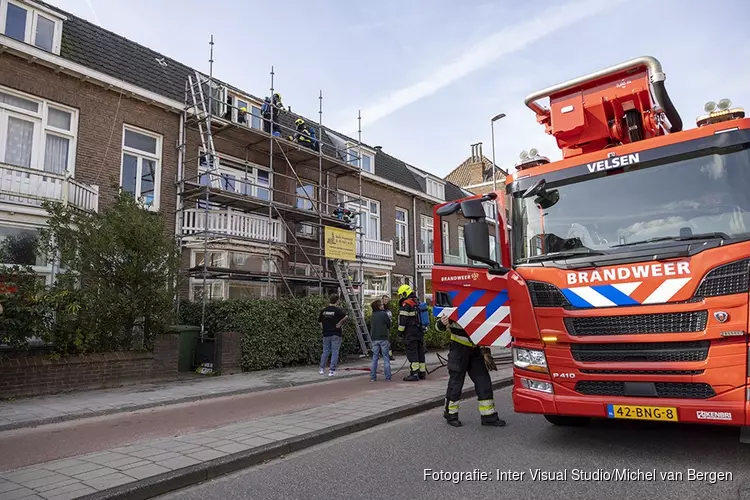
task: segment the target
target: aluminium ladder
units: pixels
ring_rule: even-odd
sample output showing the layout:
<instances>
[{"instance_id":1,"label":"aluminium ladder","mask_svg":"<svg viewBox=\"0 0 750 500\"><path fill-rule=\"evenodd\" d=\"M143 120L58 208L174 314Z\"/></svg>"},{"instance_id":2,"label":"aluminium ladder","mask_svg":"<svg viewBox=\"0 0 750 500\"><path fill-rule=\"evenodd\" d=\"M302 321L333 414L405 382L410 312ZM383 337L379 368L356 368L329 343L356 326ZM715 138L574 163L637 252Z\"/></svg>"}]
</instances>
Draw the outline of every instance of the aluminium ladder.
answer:
<instances>
[{"instance_id":1,"label":"aluminium ladder","mask_svg":"<svg viewBox=\"0 0 750 500\"><path fill-rule=\"evenodd\" d=\"M354 317L355 328L363 356L369 355L372 351L372 341L368 330L362 305L359 294L354 290L351 279L348 274L348 267L344 261L334 260L333 264L342 294Z\"/></svg>"}]
</instances>

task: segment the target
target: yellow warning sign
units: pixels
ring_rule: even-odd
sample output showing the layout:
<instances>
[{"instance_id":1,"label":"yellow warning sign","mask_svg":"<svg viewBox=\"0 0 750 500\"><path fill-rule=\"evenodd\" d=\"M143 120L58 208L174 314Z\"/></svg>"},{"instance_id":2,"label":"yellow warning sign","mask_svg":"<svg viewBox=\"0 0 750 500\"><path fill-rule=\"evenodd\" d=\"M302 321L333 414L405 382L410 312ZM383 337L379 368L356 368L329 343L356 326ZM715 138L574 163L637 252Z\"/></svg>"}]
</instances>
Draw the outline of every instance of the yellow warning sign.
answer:
<instances>
[{"instance_id":1,"label":"yellow warning sign","mask_svg":"<svg viewBox=\"0 0 750 500\"><path fill-rule=\"evenodd\" d=\"M325 257L331 259L347 260L352 261L356 260L356 234L354 231L325 226Z\"/></svg>"}]
</instances>

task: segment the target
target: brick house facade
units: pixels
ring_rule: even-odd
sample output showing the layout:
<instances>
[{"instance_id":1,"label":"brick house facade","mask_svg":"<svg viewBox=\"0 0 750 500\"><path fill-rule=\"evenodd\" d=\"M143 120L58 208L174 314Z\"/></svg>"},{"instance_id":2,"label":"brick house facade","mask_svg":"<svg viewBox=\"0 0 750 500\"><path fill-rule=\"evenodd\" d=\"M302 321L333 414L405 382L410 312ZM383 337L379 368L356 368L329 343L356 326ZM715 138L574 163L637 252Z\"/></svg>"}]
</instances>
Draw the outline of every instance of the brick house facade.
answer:
<instances>
[{"instance_id":1,"label":"brick house facade","mask_svg":"<svg viewBox=\"0 0 750 500\"><path fill-rule=\"evenodd\" d=\"M175 232L183 244L183 265L187 270L204 262L203 248L195 234L205 212L197 199L188 200L175 184L181 180L201 184L201 135L186 124L184 95L186 83L196 70L45 3L21 0L12 4L25 10L27 18L52 27L48 39L24 25L0 26L0 144L15 147L0 147L0 238L41 227L45 219L39 199L67 199L87 210L99 210L113 199L113 182L151 203L153 209L173 214ZM359 253L365 297L395 291L403 281L415 284L421 295L431 293L429 277L432 264L432 215L435 204L467 195L458 186L385 153L381 147L360 144L364 155L347 171L346 151L358 142L330 129L322 129L323 156L319 158L291 149L271 155L265 150L259 116L261 99L218 80L227 103L215 134L215 147L223 173L223 189L242 196L248 209L241 213L230 205L210 209L209 226L216 221L241 221L244 229L224 227L225 237L210 244L209 260L245 274L243 280L225 279L212 281L209 291L214 298L274 296L285 288L280 282L264 285L260 275L282 273L299 276L312 274L316 259L324 266L323 257L309 258L320 245L321 229L312 229L302 216L287 218L260 203L268 198L291 211L310 209L307 197L312 191L315 204L329 216L334 206L360 196L364 236ZM450 253L460 256L459 228L449 222ZM196 279L186 281L184 294L195 299L199 288ZM323 291L309 284L296 286L293 293L317 293ZM242 127L237 126L239 107L248 108L248 119ZM0 19L4 19L9 1L0 0ZM298 116L288 112L282 117L289 127ZM317 162L333 165L324 176ZM35 262L40 273L49 273L48 266ZM29 102L37 102L37 114L27 109Z\"/></svg>"}]
</instances>

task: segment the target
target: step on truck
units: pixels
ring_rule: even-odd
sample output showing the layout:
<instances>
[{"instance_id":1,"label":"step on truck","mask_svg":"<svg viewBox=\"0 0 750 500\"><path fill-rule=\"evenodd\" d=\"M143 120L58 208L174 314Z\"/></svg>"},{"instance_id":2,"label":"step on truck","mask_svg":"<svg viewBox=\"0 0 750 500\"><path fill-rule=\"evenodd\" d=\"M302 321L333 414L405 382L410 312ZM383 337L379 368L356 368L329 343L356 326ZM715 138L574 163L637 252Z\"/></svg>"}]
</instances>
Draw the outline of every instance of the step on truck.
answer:
<instances>
[{"instance_id":1,"label":"step on truck","mask_svg":"<svg viewBox=\"0 0 750 500\"><path fill-rule=\"evenodd\" d=\"M750 119L727 99L707 103L695 126L687 131L665 88L665 75L658 60L644 56L528 95L525 102L562 151L562 160L552 162L534 150L523 152L514 172L507 177L504 189L442 204L434 209L433 313L456 321L477 345L511 347L514 377L512 397L515 412L541 414L554 425L582 425L592 418L635 419L739 426L745 443L750 422L750 368L748 352L750 261ZM458 259L443 248L442 221L454 218L463 229L464 258ZM548 108L537 102L549 98Z\"/></svg>"}]
</instances>

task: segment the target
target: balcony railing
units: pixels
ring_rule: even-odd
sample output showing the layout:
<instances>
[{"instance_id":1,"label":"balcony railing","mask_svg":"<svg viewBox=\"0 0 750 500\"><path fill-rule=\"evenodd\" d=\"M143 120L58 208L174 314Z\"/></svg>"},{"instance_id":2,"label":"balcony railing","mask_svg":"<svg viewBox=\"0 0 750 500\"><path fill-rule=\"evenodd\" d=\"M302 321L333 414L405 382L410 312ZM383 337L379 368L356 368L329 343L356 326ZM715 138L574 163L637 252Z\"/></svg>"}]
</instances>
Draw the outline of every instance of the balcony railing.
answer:
<instances>
[{"instance_id":1,"label":"balcony railing","mask_svg":"<svg viewBox=\"0 0 750 500\"><path fill-rule=\"evenodd\" d=\"M417 269L428 269L434 266L434 257L433 253L417 253Z\"/></svg>"},{"instance_id":2,"label":"balcony railing","mask_svg":"<svg viewBox=\"0 0 750 500\"><path fill-rule=\"evenodd\" d=\"M393 241L383 241L366 238L362 238L361 243L359 238L356 239L356 250L358 256L368 259L388 261L394 261L394 250ZM362 244L364 248L362 252Z\"/></svg>"},{"instance_id":3,"label":"balcony railing","mask_svg":"<svg viewBox=\"0 0 750 500\"><path fill-rule=\"evenodd\" d=\"M433 253L417 253L417 269L424 270L432 268L434 264L434 257ZM445 255L443 260L445 264L454 265L465 265L469 262L465 255L464 256L447 254Z\"/></svg>"},{"instance_id":4,"label":"balcony railing","mask_svg":"<svg viewBox=\"0 0 750 500\"><path fill-rule=\"evenodd\" d=\"M278 220L220 209L208 209L208 232L236 237L281 243L285 243L285 233ZM205 210L201 208L183 210L182 235L190 235L206 230L205 219Z\"/></svg>"},{"instance_id":5,"label":"balcony railing","mask_svg":"<svg viewBox=\"0 0 750 500\"><path fill-rule=\"evenodd\" d=\"M76 180L69 176L0 163L0 202L36 207L41 207L44 201L51 201L67 203L82 210L94 212L98 210L99 188L95 185L89 185Z\"/></svg>"}]
</instances>

